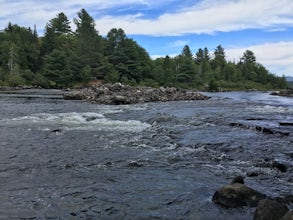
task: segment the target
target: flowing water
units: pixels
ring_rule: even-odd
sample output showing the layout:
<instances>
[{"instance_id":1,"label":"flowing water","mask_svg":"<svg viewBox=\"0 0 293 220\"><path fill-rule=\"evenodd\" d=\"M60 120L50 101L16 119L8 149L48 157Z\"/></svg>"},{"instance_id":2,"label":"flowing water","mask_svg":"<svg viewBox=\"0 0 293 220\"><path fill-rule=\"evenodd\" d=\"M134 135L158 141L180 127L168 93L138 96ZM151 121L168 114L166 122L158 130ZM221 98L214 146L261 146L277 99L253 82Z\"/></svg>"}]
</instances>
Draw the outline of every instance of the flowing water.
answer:
<instances>
[{"instance_id":1,"label":"flowing water","mask_svg":"<svg viewBox=\"0 0 293 220\"><path fill-rule=\"evenodd\" d=\"M240 92L208 94L213 98L203 101L152 103L118 106L110 106L78 101L63 100L61 92L56 90L27 90L0 94L0 219L204 219L252 219L254 208L224 209L214 204L211 199L215 191L220 187L228 183L237 175L243 175L247 185L272 197L290 195L293 190L293 125L293 99L283 97L271 96L267 93L255 92ZM286 165L288 171L282 172L271 166L274 160Z\"/></svg>"}]
</instances>

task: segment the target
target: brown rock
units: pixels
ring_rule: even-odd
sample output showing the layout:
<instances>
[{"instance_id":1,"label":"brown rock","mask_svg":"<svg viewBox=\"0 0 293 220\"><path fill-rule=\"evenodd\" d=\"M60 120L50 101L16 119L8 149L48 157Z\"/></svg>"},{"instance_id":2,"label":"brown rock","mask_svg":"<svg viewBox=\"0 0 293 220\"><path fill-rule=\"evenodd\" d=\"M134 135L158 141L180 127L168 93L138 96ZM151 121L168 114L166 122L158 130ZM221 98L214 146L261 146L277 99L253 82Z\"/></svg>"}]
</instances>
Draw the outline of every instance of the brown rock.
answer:
<instances>
[{"instance_id":1,"label":"brown rock","mask_svg":"<svg viewBox=\"0 0 293 220\"><path fill-rule=\"evenodd\" d=\"M263 199L266 198L266 195L244 185L244 184L232 181L232 184L231 184L224 186L217 190L213 196L212 201L217 204L221 205L227 208L233 208L245 206L256 207L258 202ZM236 179L236 180L241 182L244 180L242 179Z\"/></svg>"}]
</instances>

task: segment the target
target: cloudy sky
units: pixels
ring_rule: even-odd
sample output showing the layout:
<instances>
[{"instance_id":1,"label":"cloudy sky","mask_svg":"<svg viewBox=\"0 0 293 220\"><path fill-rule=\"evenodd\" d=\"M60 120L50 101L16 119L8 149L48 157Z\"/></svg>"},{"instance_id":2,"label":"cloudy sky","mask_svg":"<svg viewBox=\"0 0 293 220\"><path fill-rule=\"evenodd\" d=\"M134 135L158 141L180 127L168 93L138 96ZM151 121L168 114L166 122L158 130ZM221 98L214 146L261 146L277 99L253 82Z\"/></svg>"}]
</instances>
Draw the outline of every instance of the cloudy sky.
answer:
<instances>
[{"instance_id":1,"label":"cloudy sky","mask_svg":"<svg viewBox=\"0 0 293 220\"><path fill-rule=\"evenodd\" d=\"M200 48L207 47L212 53L218 44L223 46L228 60L237 62L245 50L252 50L255 54L258 62L262 63L273 73L280 75L293 76L293 0L0 0L0 30L5 28L9 21L20 26L33 27L35 23L41 36L46 23L60 12L64 12L70 20L76 17L78 11L83 8L95 19L96 27L100 34L105 35L112 28L122 28L128 36L134 39L149 52L150 56L155 57L168 55L173 56L180 53L184 45L189 45L194 54Z\"/></svg>"}]
</instances>

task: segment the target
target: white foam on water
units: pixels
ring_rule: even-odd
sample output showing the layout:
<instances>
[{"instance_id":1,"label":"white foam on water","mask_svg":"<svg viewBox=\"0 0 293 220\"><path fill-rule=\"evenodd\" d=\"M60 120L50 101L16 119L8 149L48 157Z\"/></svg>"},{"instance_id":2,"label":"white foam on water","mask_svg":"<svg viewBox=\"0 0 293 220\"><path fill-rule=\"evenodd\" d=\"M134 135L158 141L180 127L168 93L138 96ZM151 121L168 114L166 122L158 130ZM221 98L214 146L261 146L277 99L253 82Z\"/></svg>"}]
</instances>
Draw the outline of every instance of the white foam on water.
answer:
<instances>
[{"instance_id":1,"label":"white foam on water","mask_svg":"<svg viewBox=\"0 0 293 220\"><path fill-rule=\"evenodd\" d=\"M80 113L74 112L67 113L57 113L53 114L47 113L33 114L28 116L18 117L10 119L2 119L2 123L13 125L35 125L39 126L42 131L51 130L47 127L54 127L59 128L64 131L79 130L107 130L111 131L115 130L129 132L140 132L150 127L150 125L146 123L141 122L137 120L130 120L126 121L118 120L114 120L106 118L103 114L91 112Z\"/></svg>"},{"instance_id":2,"label":"white foam on water","mask_svg":"<svg viewBox=\"0 0 293 220\"><path fill-rule=\"evenodd\" d=\"M266 113L293 113L293 108L280 106L264 105L266 106L261 106L251 107L245 108L248 110L255 111L253 112Z\"/></svg>"}]
</instances>

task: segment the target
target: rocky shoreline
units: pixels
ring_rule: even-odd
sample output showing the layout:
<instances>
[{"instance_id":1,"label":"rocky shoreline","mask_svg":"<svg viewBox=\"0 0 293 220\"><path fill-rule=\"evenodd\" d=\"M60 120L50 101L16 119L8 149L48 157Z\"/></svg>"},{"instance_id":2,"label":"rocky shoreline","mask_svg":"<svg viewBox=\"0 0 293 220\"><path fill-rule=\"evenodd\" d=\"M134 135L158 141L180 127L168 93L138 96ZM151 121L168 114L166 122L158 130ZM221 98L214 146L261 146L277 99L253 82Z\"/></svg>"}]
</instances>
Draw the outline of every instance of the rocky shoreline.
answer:
<instances>
[{"instance_id":1,"label":"rocky shoreline","mask_svg":"<svg viewBox=\"0 0 293 220\"><path fill-rule=\"evenodd\" d=\"M119 83L113 84L106 84L94 85L88 88L68 90L63 95L64 99L71 100L83 100L92 101L96 103L116 105L131 104L149 102L160 102L173 101L196 100L206 100L211 98L200 93L176 88L168 88L134 87L126 85Z\"/></svg>"},{"instance_id":2,"label":"rocky shoreline","mask_svg":"<svg viewBox=\"0 0 293 220\"><path fill-rule=\"evenodd\" d=\"M271 95L280 96L289 97L293 97L293 88L289 88L289 89L282 91L276 92L272 92Z\"/></svg>"},{"instance_id":3,"label":"rocky shoreline","mask_svg":"<svg viewBox=\"0 0 293 220\"><path fill-rule=\"evenodd\" d=\"M0 86L0 91L16 91L20 90L35 89L43 89L39 86L18 86L14 87L8 86Z\"/></svg>"}]
</instances>

